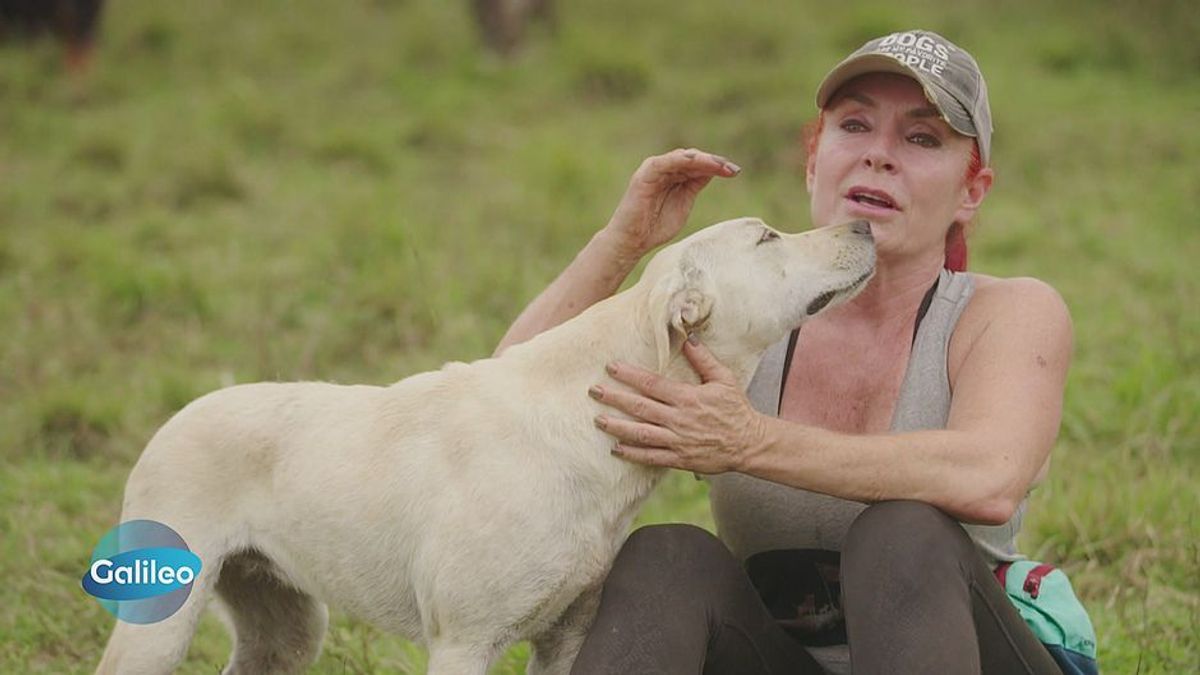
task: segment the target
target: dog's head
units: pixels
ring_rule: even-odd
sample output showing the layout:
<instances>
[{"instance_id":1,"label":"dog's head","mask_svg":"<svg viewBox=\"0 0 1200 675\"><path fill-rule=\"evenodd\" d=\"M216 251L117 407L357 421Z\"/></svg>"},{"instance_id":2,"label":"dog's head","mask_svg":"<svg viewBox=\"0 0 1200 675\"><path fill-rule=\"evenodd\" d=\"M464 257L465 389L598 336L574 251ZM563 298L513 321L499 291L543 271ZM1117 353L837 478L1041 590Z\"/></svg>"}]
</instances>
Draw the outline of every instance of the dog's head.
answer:
<instances>
[{"instance_id":1,"label":"dog's head","mask_svg":"<svg viewBox=\"0 0 1200 675\"><path fill-rule=\"evenodd\" d=\"M847 299L861 290L874 272L875 247L868 223L861 221L794 234L780 233L756 218L742 218L714 224L660 251L648 264L640 282L649 285L647 315L652 323L661 372L689 334L695 332L716 355L741 361L754 358L808 318Z\"/></svg>"}]
</instances>

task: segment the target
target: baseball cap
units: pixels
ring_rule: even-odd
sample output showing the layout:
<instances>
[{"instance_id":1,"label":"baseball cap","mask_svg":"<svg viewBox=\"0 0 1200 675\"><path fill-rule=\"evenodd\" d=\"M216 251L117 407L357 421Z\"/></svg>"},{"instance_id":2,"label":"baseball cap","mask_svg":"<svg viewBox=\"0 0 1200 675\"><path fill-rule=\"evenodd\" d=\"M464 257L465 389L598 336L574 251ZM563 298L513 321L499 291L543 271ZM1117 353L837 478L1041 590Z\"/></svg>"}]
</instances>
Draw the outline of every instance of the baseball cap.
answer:
<instances>
[{"instance_id":1,"label":"baseball cap","mask_svg":"<svg viewBox=\"0 0 1200 675\"><path fill-rule=\"evenodd\" d=\"M936 33L922 30L910 30L891 34L869 41L831 70L824 78L817 91L817 108L824 108L838 88L856 76L876 72L893 72L912 77L922 86L929 101L935 105L946 122L958 132L977 139L983 164L989 164L992 123L985 81L976 61L970 54Z\"/></svg>"}]
</instances>

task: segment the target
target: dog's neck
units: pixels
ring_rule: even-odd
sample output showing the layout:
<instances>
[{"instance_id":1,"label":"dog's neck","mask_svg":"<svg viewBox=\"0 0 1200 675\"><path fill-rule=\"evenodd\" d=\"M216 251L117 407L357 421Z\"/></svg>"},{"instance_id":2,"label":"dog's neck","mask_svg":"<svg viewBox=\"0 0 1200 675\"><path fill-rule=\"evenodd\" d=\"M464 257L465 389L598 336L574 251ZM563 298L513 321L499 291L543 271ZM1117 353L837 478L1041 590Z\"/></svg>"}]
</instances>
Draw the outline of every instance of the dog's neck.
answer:
<instances>
[{"instance_id":1,"label":"dog's neck","mask_svg":"<svg viewBox=\"0 0 1200 675\"><path fill-rule=\"evenodd\" d=\"M593 306L575 318L505 351L496 361L496 365L514 369L523 378L537 383L520 389L525 392L537 392L537 398L522 401L529 408L543 411L548 407L560 409L565 426L553 430L554 461L568 464L574 502L581 503L578 520L599 520L615 542L623 537L643 501L666 471L612 458L607 451L614 440L593 428L592 419L598 413L621 414L588 398L586 389L595 384L614 385L604 366L613 360L635 365L679 381L698 382L700 378L674 344L666 364L659 364L655 320L647 299L649 284L636 286ZM742 357L740 361L718 349L714 354L742 378L744 387L757 364L758 356Z\"/></svg>"},{"instance_id":2,"label":"dog's neck","mask_svg":"<svg viewBox=\"0 0 1200 675\"><path fill-rule=\"evenodd\" d=\"M544 374L555 381L574 384L582 378L598 383L605 377L605 364L618 361L662 374L686 379L689 374L679 374L679 358L672 358L666 369L661 369L654 341L654 328L644 296L646 288L635 286L589 307L577 316L518 345L511 346L500 358L523 362L524 369ZM687 364L683 362L684 370L690 371ZM695 381L695 373L691 372L691 380ZM673 356L678 356L678 350L673 350Z\"/></svg>"},{"instance_id":3,"label":"dog's neck","mask_svg":"<svg viewBox=\"0 0 1200 675\"><path fill-rule=\"evenodd\" d=\"M562 385L578 386L579 382L600 383L607 377L603 369L607 363L618 361L638 366L675 380L696 383L700 378L680 350L682 336L674 336L666 364L661 364L655 334L658 329L647 300L650 285L639 283L631 288L592 306L576 317L521 344L512 346L500 357L522 363L525 370L539 374ZM759 355L737 355L727 352L720 344L707 341L702 331L700 337L720 361L735 372L744 387L757 366ZM556 361L546 361L545 354L555 354Z\"/></svg>"}]
</instances>

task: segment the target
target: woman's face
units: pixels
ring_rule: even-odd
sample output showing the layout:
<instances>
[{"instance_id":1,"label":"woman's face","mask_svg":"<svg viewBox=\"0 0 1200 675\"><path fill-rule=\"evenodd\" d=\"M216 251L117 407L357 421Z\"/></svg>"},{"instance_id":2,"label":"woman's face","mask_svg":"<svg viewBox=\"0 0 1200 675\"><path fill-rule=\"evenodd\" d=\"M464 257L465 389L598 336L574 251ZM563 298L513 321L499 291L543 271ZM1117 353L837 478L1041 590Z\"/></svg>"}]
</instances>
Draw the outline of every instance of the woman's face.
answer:
<instances>
[{"instance_id":1,"label":"woman's face","mask_svg":"<svg viewBox=\"0 0 1200 675\"><path fill-rule=\"evenodd\" d=\"M811 213L814 226L826 226L862 218L871 222L880 257L942 254L946 233L951 223L969 221L991 186L992 171L985 167L970 181L964 179L975 141L953 130L940 116L915 80L898 74L876 73L858 77L842 87L827 106L815 154L809 157L806 184L811 195Z\"/></svg>"}]
</instances>

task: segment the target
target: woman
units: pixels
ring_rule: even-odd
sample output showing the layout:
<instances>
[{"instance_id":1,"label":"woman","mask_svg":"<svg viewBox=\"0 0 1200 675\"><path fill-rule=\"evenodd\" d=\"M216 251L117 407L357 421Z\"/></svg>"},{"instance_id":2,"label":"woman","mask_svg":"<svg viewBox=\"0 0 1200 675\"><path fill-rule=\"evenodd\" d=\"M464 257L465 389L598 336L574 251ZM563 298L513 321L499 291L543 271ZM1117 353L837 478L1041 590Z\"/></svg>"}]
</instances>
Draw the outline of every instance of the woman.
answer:
<instances>
[{"instance_id":1,"label":"woman","mask_svg":"<svg viewBox=\"0 0 1200 675\"><path fill-rule=\"evenodd\" d=\"M991 188L990 117L984 81L972 56L935 33L911 30L870 41L831 72L818 90L819 115L805 171L815 227L864 218L871 222L877 249L877 274L858 297L815 318L766 355L747 393L694 338L683 351L701 378L699 386L670 381L627 364L610 364L609 375L629 388L596 385L589 395L636 418L602 415L596 423L618 441L613 454L626 460L709 475L713 506L722 542L697 528L682 525L642 528L627 540L606 582L599 611L573 672L848 672L851 659L856 673L1057 673L1055 662L1016 613L992 573L997 565L1020 557L1014 545L1028 490L1045 475L1058 428L1072 341L1070 316L1058 293L1040 281L950 272L965 263L963 232ZM644 161L612 218L563 273L514 323L499 349L545 330L614 292L639 258L679 232L698 192L714 177L733 177L740 169L724 158L695 150L680 150Z\"/></svg>"}]
</instances>

